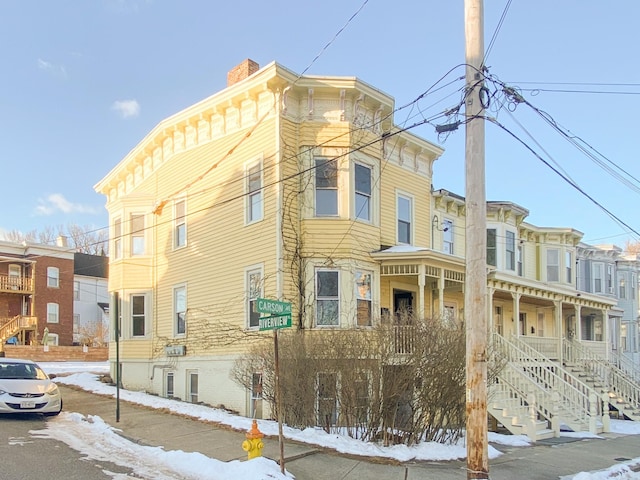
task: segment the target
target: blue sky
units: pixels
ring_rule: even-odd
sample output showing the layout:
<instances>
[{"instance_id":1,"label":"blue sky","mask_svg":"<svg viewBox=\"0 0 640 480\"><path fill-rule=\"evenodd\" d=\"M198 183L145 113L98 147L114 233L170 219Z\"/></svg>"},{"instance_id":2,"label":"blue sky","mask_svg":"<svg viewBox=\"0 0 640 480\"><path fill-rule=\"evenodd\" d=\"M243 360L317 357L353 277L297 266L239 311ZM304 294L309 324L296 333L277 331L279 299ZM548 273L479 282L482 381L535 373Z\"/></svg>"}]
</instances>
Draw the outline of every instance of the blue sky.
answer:
<instances>
[{"instance_id":1,"label":"blue sky","mask_svg":"<svg viewBox=\"0 0 640 480\"><path fill-rule=\"evenodd\" d=\"M459 103L462 84L464 53L463 1L411 0L392 2L377 0L276 0L269 2L190 0L106 0L82 2L54 0L35 2L7 0L0 5L0 57L4 63L0 81L0 108L1 174L4 200L0 215L0 231L31 231L73 223L92 228L106 227L105 199L92 189L159 121L225 87L227 70L249 57L263 66L274 60L299 74L309 66L308 74L355 76L395 97L397 107L410 102L435 84L441 88L396 115L396 124L408 125L425 117L430 118ZM618 224L592 202L597 202L633 229L640 232L638 201L637 123L635 117L640 97L640 74L636 32L640 9L638 0L580 0L517 2L485 0L485 47L498 31L486 61L491 75L519 91L532 106L546 113L547 122L527 104L501 106L496 96L489 114L584 191L577 191L504 130L487 123L486 152L487 199L511 201L531 211L527 221L540 226L571 227L581 231L587 243L615 243L622 247L626 240L639 240L638 234ZM464 128L441 139L432 125L422 125L412 131L446 149L435 166L433 184L464 196ZM553 123L568 135L579 137L588 151L600 153L599 162L618 173L617 179L551 127ZM350 17L361 8L355 18L334 38ZM501 28L496 27L509 3ZM597 93L574 93L582 89Z\"/></svg>"}]
</instances>

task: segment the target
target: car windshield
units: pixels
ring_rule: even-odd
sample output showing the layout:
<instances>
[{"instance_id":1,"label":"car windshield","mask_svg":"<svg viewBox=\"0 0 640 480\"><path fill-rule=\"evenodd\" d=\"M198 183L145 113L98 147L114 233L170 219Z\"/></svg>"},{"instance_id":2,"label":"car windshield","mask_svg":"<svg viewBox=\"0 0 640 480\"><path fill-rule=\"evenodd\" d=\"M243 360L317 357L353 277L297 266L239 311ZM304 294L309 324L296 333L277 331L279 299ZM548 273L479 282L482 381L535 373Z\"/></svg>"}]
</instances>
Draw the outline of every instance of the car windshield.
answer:
<instances>
[{"instance_id":1,"label":"car windshield","mask_svg":"<svg viewBox=\"0 0 640 480\"><path fill-rule=\"evenodd\" d=\"M0 362L0 379L26 379L43 380L47 378L46 374L35 364L24 363Z\"/></svg>"}]
</instances>

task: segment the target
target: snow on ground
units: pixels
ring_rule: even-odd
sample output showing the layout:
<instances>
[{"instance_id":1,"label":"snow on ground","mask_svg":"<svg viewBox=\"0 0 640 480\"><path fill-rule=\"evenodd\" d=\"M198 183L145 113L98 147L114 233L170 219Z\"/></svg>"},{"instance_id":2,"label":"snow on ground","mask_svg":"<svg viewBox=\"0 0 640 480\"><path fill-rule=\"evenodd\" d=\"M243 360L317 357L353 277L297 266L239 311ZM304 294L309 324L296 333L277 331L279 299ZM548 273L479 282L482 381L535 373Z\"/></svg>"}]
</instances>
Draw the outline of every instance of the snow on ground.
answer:
<instances>
[{"instance_id":1,"label":"snow on ground","mask_svg":"<svg viewBox=\"0 0 640 480\"><path fill-rule=\"evenodd\" d=\"M61 440L89 457L101 460L123 459L126 466L136 465L136 473L146 478L169 479L178 472L186 478L216 479L220 478L255 479L284 478L275 462L263 458L249 462L221 462L196 453L187 453L180 451L165 451L160 447L142 447L117 435L117 430L106 424L98 417L65 412L51 423L51 428L31 433ZM455 445L444 445L433 442L426 442L415 446L397 445L385 447L334 434L328 434L319 428L295 429L284 426L283 433L286 438L334 449L339 452L355 455L383 457L400 461L419 460L441 461L466 458L466 447L462 441ZM231 414L223 410L121 389L119 399L153 408L164 409L193 418L224 424L240 430L250 430L252 419ZM99 381L98 376L109 371L108 363L41 362L40 366L49 374L64 375L54 379L58 383L76 386L91 392L116 397L116 388ZM640 457L624 464L615 465L606 470L597 472L581 472L573 476L573 480L602 480L612 478L619 480L640 480L640 473L631 471L630 466L640 464ZM489 432L490 443L518 447L524 447L532 445L525 435L504 435ZM611 421L611 431L622 434L640 434L640 423L615 420ZM268 435L278 435L278 427L276 421L258 420L259 430ZM562 432L562 436L593 438L598 436L587 433ZM495 458L502 453L490 444L488 457ZM201 477L203 471L215 472L219 476Z\"/></svg>"}]
</instances>

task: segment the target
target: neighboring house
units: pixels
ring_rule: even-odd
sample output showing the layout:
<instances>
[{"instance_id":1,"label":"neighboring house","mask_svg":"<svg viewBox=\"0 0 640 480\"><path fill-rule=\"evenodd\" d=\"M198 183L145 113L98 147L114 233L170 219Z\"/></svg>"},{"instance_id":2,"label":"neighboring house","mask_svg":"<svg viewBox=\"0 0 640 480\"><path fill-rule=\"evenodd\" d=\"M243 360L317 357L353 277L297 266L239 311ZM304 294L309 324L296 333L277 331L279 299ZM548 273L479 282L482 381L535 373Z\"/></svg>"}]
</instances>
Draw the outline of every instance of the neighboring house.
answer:
<instances>
[{"instance_id":1,"label":"neighboring house","mask_svg":"<svg viewBox=\"0 0 640 480\"><path fill-rule=\"evenodd\" d=\"M74 345L101 346L108 344L109 319L108 268L108 257L81 253L74 253L74 289L73 293L74 301L73 336Z\"/></svg>"},{"instance_id":2,"label":"neighboring house","mask_svg":"<svg viewBox=\"0 0 640 480\"><path fill-rule=\"evenodd\" d=\"M638 274L640 270L640 261L636 255L624 255L621 249L614 245L587 245L581 243L579 247L578 267L579 271L578 289L584 291L606 295L617 300L617 308L610 314L608 329L610 333L610 353L612 361L621 362L628 361L640 368L638 316L639 307L638 292Z\"/></svg>"},{"instance_id":3,"label":"neighboring house","mask_svg":"<svg viewBox=\"0 0 640 480\"><path fill-rule=\"evenodd\" d=\"M348 329L368 331L385 318L393 318L399 343L396 354L408 353L412 328L407 311L456 323L464 320L465 244L465 199L445 190L431 191L433 164L444 150L394 124L394 98L353 77L300 76L273 62L262 69L248 59L229 73L229 87L159 123L94 189L106 196L110 227L109 291L119 298L120 352L123 385L189 401L224 405L249 416L256 392L243 390L228 377L234 363L261 334L254 301L261 296L293 303L293 328L318 331ZM553 392L568 396L573 384L569 372L558 373L564 364L576 362L572 351L564 342L585 340L593 355L607 356L607 320L617 299L576 289L575 252L583 234L573 229L539 227L523 222L529 211L511 202L487 202L488 311L494 349L510 360L495 397L518 401L526 416L529 390L542 389L536 406L540 424L529 422L524 432L535 438L559 434L558 414L551 422ZM593 430L606 414L601 407L590 413L587 391L568 399L579 405L579 420L561 418L576 429ZM503 409L494 402L489 413L501 417ZM538 376L553 370L556 377L542 379Z\"/></svg>"},{"instance_id":4,"label":"neighboring house","mask_svg":"<svg viewBox=\"0 0 640 480\"><path fill-rule=\"evenodd\" d=\"M50 345L71 345L73 324L73 283L74 255L65 244L64 238L60 238L57 246L28 243L17 243L0 241L0 325L0 340L3 344L11 337L20 344L40 344L44 342Z\"/></svg>"}]
</instances>

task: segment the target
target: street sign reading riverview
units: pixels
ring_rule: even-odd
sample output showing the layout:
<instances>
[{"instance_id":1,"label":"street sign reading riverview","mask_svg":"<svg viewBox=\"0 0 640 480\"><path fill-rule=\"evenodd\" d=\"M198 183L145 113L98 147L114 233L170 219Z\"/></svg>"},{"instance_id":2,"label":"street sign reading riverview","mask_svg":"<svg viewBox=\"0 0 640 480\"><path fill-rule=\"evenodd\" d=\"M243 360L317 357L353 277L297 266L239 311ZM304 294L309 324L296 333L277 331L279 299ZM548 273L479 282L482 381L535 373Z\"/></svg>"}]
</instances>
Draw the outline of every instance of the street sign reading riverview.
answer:
<instances>
[{"instance_id":1,"label":"street sign reading riverview","mask_svg":"<svg viewBox=\"0 0 640 480\"><path fill-rule=\"evenodd\" d=\"M261 298L256 299L256 310L260 313L271 315L269 316L259 318L259 331L292 327L291 314L291 303Z\"/></svg>"}]
</instances>

